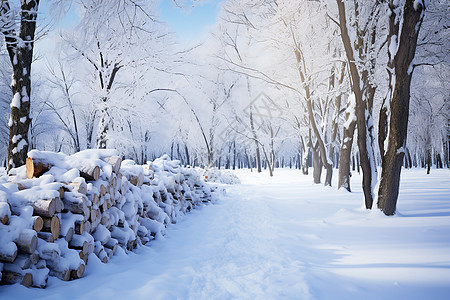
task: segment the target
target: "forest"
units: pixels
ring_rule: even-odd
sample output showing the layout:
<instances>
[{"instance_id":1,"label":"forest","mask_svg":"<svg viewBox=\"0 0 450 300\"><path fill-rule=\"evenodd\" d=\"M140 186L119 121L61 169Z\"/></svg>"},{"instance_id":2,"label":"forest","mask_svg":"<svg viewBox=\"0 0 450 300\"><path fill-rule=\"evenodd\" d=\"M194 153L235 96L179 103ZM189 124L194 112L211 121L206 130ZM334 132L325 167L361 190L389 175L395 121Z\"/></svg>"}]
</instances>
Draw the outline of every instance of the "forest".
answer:
<instances>
[{"instance_id":1,"label":"forest","mask_svg":"<svg viewBox=\"0 0 450 300\"><path fill-rule=\"evenodd\" d=\"M0 0L0 299L116 299L120 298L151 299L447 299L450 292L450 242L447 235L450 223L450 41L450 4L444 0L102 0ZM200 26L197 38L176 30L167 18L167 9L187 14L209 5L209 10L198 18L215 17L214 23Z\"/></svg>"},{"instance_id":2,"label":"forest","mask_svg":"<svg viewBox=\"0 0 450 300\"><path fill-rule=\"evenodd\" d=\"M325 1L227 0L222 3L217 21L204 41L181 42L158 17L158 1L104 1L96 0L66 1L58 0L50 1L47 13L40 14L39 1L2 1L0 14L1 42L1 82L0 159L8 170L24 164L27 152L32 149L47 150L72 154L85 149L116 148L123 158L131 159L141 164L165 154L185 165L231 169L250 168L258 172L266 170L276 177L277 167L299 168L306 174L311 166L314 182L330 185L332 176L338 176L338 188L350 189L351 172L362 172L366 208L372 208L378 178L378 207L389 215L394 213L401 167L444 168L449 165L449 22L447 1ZM77 13L71 25L59 25L74 9ZM173 3L182 9L195 3Z\"/></svg>"}]
</instances>

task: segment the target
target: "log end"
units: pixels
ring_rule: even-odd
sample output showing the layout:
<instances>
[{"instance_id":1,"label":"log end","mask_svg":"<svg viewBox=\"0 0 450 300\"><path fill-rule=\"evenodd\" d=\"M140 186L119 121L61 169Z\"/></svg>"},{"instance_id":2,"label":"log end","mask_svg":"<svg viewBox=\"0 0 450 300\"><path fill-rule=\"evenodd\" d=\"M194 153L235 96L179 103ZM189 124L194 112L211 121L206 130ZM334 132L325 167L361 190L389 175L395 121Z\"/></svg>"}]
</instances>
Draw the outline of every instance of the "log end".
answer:
<instances>
[{"instance_id":1,"label":"log end","mask_svg":"<svg viewBox=\"0 0 450 300\"><path fill-rule=\"evenodd\" d=\"M34 220L33 228L36 232L40 232L43 228L44 222L42 217L38 216L36 216L36 218Z\"/></svg>"},{"instance_id":2,"label":"log end","mask_svg":"<svg viewBox=\"0 0 450 300\"><path fill-rule=\"evenodd\" d=\"M35 171L34 168L33 160L29 157L26 160L26 168L27 178L29 179L33 178L34 172Z\"/></svg>"},{"instance_id":3,"label":"log end","mask_svg":"<svg viewBox=\"0 0 450 300\"><path fill-rule=\"evenodd\" d=\"M80 266L76 269L71 271L71 278L76 279L78 279L82 277L84 273L85 269L85 265L84 264L80 264Z\"/></svg>"},{"instance_id":4,"label":"log end","mask_svg":"<svg viewBox=\"0 0 450 300\"><path fill-rule=\"evenodd\" d=\"M28 288L32 286L33 282L33 277L31 273L26 273L23 277L21 283L24 286Z\"/></svg>"}]
</instances>

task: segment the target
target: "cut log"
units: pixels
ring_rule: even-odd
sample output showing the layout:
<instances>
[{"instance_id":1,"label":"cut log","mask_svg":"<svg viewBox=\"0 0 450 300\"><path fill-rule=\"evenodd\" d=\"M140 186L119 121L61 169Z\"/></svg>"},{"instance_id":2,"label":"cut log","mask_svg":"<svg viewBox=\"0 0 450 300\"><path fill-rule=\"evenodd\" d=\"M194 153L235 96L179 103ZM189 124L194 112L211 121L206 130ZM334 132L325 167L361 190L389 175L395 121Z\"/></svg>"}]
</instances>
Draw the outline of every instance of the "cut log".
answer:
<instances>
[{"instance_id":1,"label":"cut log","mask_svg":"<svg viewBox=\"0 0 450 300\"><path fill-rule=\"evenodd\" d=\"M32 160L29 156L26 161L26 168L27 178L31 179L31 178L35 177L39 177L43 174L49 170L52 165L49 163L45 161L37 159Z\"/></svg>"},{"instance_id":2,"label":"cut log","mask_svg":"<svg viewBox=\"0 0 450 300\"><path fill-rule=\"evenodd\" d=\"M88 221L84 221L84 232L91 233L91 223Z\"/></svg>"},{"instance_id":3,"label":"cut log","mask_svg":"<svg viewBox=\"0 0 450 300\"><path fill-rule=\"evenodd\" d=\"M104 250L108 256L109 259L113 259L112 258L115 254L115 249L104 248Z\"/></svg>"},{"instance_id":4,"label":"cut log","mask_svg":"<svg viewBox=\"0 0 450 300\"><path fill-rule=\"evenodd\" d=\"M84 254L82 250L81 250L78 252L79 254L80 259L84 261L85 265L89 262L88 261L89 254Z\"/></svg>"},{"instance_id":5,"label":"cut log","mask_svg":"<svg viewBox=\"0 0 450 300\"><path fill-rule=\"evenodd\" d=\"M80 264L80 265L77 269L73 270L71 270L71 278L76 279L78 279L82 277L84 273L85 269L85 265L84 264Z\"/></svg>"},{"instance_id":6,"label":"cut log","mask_svg":"<svg viewBox=\"0 0 450 300\"><path fill-rule=\"evenodd\" d=\"M59 237L61 229L61 226L59 217L55 215L51 218L43 218L44 223L43 226L43 230L47 232L51 232L52 235L54 240L55 240Z\"/></svg>"},{"instance_id":7,"label":"cut log","mask_svg":"<svg viewBox=\"0 0 450 300\"><path fill-rule=\"evenodd\" d=\"M130 175L129 178L129 182L138 187L140 187L142 186L144 181L144 177L142 173L137 174L139 175Z\"/></svg>"},{"instance_id":8,"label":"cut log","mask_svg":"<svg viewBox=\"0 0 450 300\"><path fill-rule=\"evenodd\" d=\"M94 206L98 206L100 202L100 198L98 194L94 193L90 194L86 195L91 202L93 207Z\"/></svg>"},{"instance_id":9,"label":"cut log","mask_svg":"<svg viewBox=\"0 0 450 300\"><path fill-rule=\"evenodd\" d=\"M85 230L85 221L83 220L76 220L74 224L74 233L81 235Z\"/></svg>"},{"instance_id":10,"label":"cut log","mask_svg":"<svg viewBox=\"0 0 450 300\"><path fill-rule=\"evenodd\" d=\"M81 179L82 180L72 182L68 184L72 189L73 192L77 192L86 195L87 193L87 185L85 181Z\"/></svg>"},{"instance_id":11,"label":"cut log","mask_svg":"<svg viewBox=\"0 0 450 300\"><path fill-rule=\"evenodd\" d=\"M32 228L37 232L40 232L42 230L43 226L43 218L39 216L34 216L32 217L33 221L32 220L33 224Z\"/></svg>"},{"instance_id":12,"label":"cut log","mask_svg":"<svg viewBox=\"0 0 450 300\"><path fill-rule=\"evenodd\" d=\"M82 250L84 254L85 254L89 252L89 244L85 237L81 235L74 234L70 243L69 242L69 247L72 249L78 250Z\"/></svg>"},{"instance_id":13,"label":"cut log","mask_svg":"<svg viewBox=\"0 0 450 300\"><path fill-rule=\"evenodd\" d=\"M98 180L98 181L92 183L96 188L99 194L99 198L100 197L104 196L107 192L109 187L109 183L106 181L102 180Z\"/></svg>"},{"instance_id":14,"label":"cut log","mask_svg":"<svg viewBox=\"0 0 450 300\"><path fill-rule=\"evenodd\" d=\"M48 200L38 200L31 203L30 203L33 208L33 214L36 215L43 217L53 217L56 211L56 201L55 199L52 199Z\"/></svg>"},{"instance_id":15,"label":"cut log","mask_svg":"<svg viewBox=\"0 0 450 300\"><path fill-rule=\"evenodd\" d=\"M103 263L107 263L109 260L108 254L105 252L104 248L101 244L101 243L97 241L95 244L94 253Z\"/></svg>"},{"instance_id":16,"label":"cut log","mask_svg":"<svg viewBox=\"0 0 450 300\"><path fill-rule=\"evenodd\" d=\"M105 249L110 249L114 251L114 254L119 244L118 240L113 238L110 238L108 242L103 245Z\"/></svg>"},{"instance_id":17,"label":"cut log","mask_svg":"<svg viewBox=\"0 0 450 300\"><path fill-rule=\"evenodd\" d=\"M109 230L103 225L99 224L95 231L94 231L92 235L95 240L101 243L101 245L103 245L107 243L111 238L111 234Z\"/></svg>"},{"instance_id":18,"label":"cut log","mask_svg":"<svg viewBox=\"0 0 450 300\"><path fill-rule=\"evenodd\" d=\"M14 262L15 265L19 266L22 270L29 269L31 266L36 264L39 260L39 255L37 252L33 252L35 253L29 255L23 254L19 254L16 258Z\"/></svg>"},{"instance_id":19,"label":"cut log","mask_svg":"<svg viewBox=\"0 0 450 300\"><path fill-rule=\"evenodd\" d=\"M90 218L89 222L93 223L97 221L97 219L101 219L101 214L99 209L91 209Z\"/></svg>"},{"instance_id":20,"label":"cut log","mask_svg":"<svg viewBox=\"0 0 450 300\"><path fill-rule=\"evenodd\" d=\"M13 242L9 242L4 245L0 245L0 261L3 262L8 262L13 263L16 258L18 254L18 249L15 243Z\"/></svg>"},{"instance_id":21,"label":"cut log","mask_svg":"<svg viewBox=\"0 0 450 300\"><path fill-rule=\"evenodd\" d=\"M88 200L89 201L85 195L78 193L66 192L63 200L64 206L64 210L69 211L76 214L81 214L85 216L89 217L89 210L87 204Z\"/></svg>"},{"instance_id":22,"label":"cut log","mask_svg":"<svg viewBox=\"0 0 450 300\"><path fill-rule=\"evenodd\" d=\"M20 234L18 238L14 240L19 250L24 253L31 254L36 250L38 239L37 241L37 236L36 231L35 231L31 229L24 229Z\"/></svg>"},{"instance_id":23,"label":"cut log","mask_svg":"<svg viewBox=\"0 0 450 300\"><path fill-rule=\"evenodd\" d=\"M42 260L56 260L61 254L61 250L58 244L44 241L40 237L39 239L39 244L38 249L39 255L41 259L38 264L42 262ZM51 233L50 236L51 238ZM46 263L45 266L46 268Z\"/></svg>"},{"instance_id":24,"label":"cut log","mask_svg":"<svg viewBox=\"0 0 450 300\"><path fill-rule=\"evenodd\" d=\"M31 273L27 271L23 270L18 266L14 264L5 264L3 268L2 273L1 283L4 284L10 284L19 283L25 286L26 287L31 287L33 282L33 277Z\"/></svg>"},{"instance_id":25,"label":"cut log","mask_svg":"<svg viewBox=\"0 0 450 300\"><path fill-rule=\"evenodd\" d=\"M56 240L55 239L52 234L53 233L48 232L44 232L40 231L42 232L38 232L37 235L39 238L47 242L52 243Z\"/></svg>"},{"instance_id":26,"label":"cut log","mask_svg":"<svg viewBox=\"0 0 450 300\"><path fill-rule=\"evenodd\" d=\"M122 161L122 160L120 157L116 156L112 156L104 158L104 161L111 165L114 173L118 173L119 172Z\"/></svg>"},{"instance_id":27,"label":"cut log","mask_svg":"<svg viewBox=\"0 0 450 300\"><path fill-rule=\"evenodd\" d=\"M34 269L34 268L29 270L33 275L33 282L32 287L41 288L45 288L47 284L49 269L45 267L45 268Z\"/></svg>"},{"instance_id":28,"label":"cut log","mask_svg":"<svg viewBox=\"0 0 450 300\"><path fill-rule=\"evenodd\" d=\"M79 167L80 172L80 176L84 178L87 181L97 181L100 177L100 167L98 166L90 166L86 165L86 166Z\"/></svg>"},{"instance_id":29,"label":"cut log","mask_svg":"<svg viewBox=\"0 0 450 300\"><path fill-rule=\"evenodd\" d=\"M0 202L0 223L4 224L2 225L7 225L11 216L11 212L10 205L6 202Z\"/></svg>"},{"instance_id":30,"label":"cut log","mask_svg":"<svg viewBox=\"0 0 450 300\"><path fill-rule=\"evenodd\" d=\"M58 189L59 193L59 197L61 200L64 196L65 191L63 186L62 186Z\"/></svg>"},{"instance_id":31,"label":"cut log","mask_svg":"<svg viewBox=\"0 0 450 300\"><path fill-rule=\"evenodd\" d=\"M62 200L60 200L64 198L55 198L55 212L58 213L62 212L64 209L64 204Z\"/></svg>"},{"instance_id":32,"label":"cut log","mask_svg":"<svg viewBox=\"0 0 450 300\"><path fill-rule=\"evenodd\" d=\"M74 230L73 227L70 227L67 231L64 237L67 242L69 243L72 239L74 234Z\"/></svg>"},{"instance_id":33,"label":"cut log","mask_svg":"<svg viewBox=\"0 0 450 300\"><path fill-rule=\"evenodd\" d=\"M54 259L50 259L46 260L47 266L50 270L49 274L58 278L64 281L69 281L71 277L71 271L68 266L68 263L64 261L64 259L60 256L59 256Z\"/></svg>"}]
</instances>

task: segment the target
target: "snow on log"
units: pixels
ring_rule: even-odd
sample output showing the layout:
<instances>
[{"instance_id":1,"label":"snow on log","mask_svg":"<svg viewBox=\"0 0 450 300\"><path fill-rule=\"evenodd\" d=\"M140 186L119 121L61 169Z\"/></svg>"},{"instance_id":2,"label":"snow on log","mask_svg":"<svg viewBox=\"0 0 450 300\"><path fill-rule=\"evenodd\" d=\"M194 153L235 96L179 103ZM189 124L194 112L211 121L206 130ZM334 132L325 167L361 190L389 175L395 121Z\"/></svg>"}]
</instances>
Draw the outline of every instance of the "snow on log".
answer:
<instances>
[{"instance_id":1,"label":"snow on log","mask_svg":"<svg viewBox=\"0 0 450 300\"><path fill-rule=\"evenodd\" d=\"M66 192L63 200L64 206L64 210L76 214L81 214L85 216L85 217L89 217L88 201L89 201L87 197L85 195L78 193L70 192Z\"/></svg>"},{"instance_id":2,"label":"snow on log","mask_svg":"<svg viewBox=\"0 0 450 300\"><path fill-rule=\"evenodd\" d=\"M26 254L19 254L16 258L14 262L14 263L22 269L29 269L32 265L36 265L39 260L39 254L36 252L33 253L28 255Z\"/></svg>"},{"instance_id":3,"label":"snow on log","mask_svg":"<svg viewBox=\"0 0 450 300\"><path fill-rule=\"evenodd\" d=\"M53 217L56 212L56 201L54 197L53 199L47 200L38 200L34 202L30 203L34 210L34 214L43 217L49 217L47 218Z\"/></svg>"},{"instance_id":4,"label":"snow on log","mask_svg":"<svg viewBox=\"0 0 450 300\"><path fill-rule=\"evenodd\" d=\"M86 239L81 235L74 234L71 241L69 243L69 247L72 249L78 250L82 250L83 254L84 254L88 253L89 249L89 245Z\"/></svg>"},{"instance_id":5,"label":"snow on log","mask_svg":"<svg viewBox=\"0 0 450 300\"><path fill-rule=\"evenodd\" d=\"M3 262L14 262L18 254L18 249L15 243L11 241L5 244L0 244L0 261Z\"/></svg>"},{"instance_id":6,"label":"snow on log","mask_svg":"<svg viewBox=\"0 0 450 300\"><path fill-rule=\"evenodd\" d=\"M0 202L0 223L2 223L4 225L8 224L10 219L11 215L10 205L6 202Z\"/></svg>"},{"instance_id":7,"label":"snow on log","mask_svg":"<svg viewBox=\"0 0 450 300\"><path fill-rule=\"evenodd\" d=\"M19 237L14 240L19 250L24 253L31 254L36 250L37 244L37 235L35 231L31 229L25 229L20 233Z\"/></svg>"},{"instance_id":8,"label":"snow on log","mask_svg":"<svg viewBox=\"0 0 450 300\"><path fill-rule=\"evenodd\" d=\"M27 270L23 270L18 266L14 264L5 263L3 266L1 283L6 284L10 284L19 283L25 286L26 287L31 287L33 283L33 278L32 273Z\"/></svg>"},{"instance_id":9,"label":"snow on log","mask_svg":"<svg viewBox=\"0 0 450 300\"><path fill-rule=\"evenodd\" d=\"M56 240L55 239L52 234L53 233L47 232L38 232L37 234L38 238L50 243L52 243Z\"/></svg>"},{"instance_id":10,"label":"snow on log","mask_svg":"<svg viewBox=\"0 0 450 300\"><path fill-rule=\"evenodd\" d=\"M101 244L102 245L106 244L111 238L111 233L105 226L100 224L101 225L98 225L95 231L94 231L92 235L95 240L95 241L99 241Z\"/></svg>"},{"instance_id":11,"label":"snow on log","mask_svg":"<svg viewBox=\"0 0 450 300\"><path fill-rule=\"evenodd\" d=\"M84 273L85 269L85 265L84 264L80 264L78 268L71 270L71 278L74 279L78 279L82 277Z\"/></svg>"},{"instance_id":12,"label":"snow on log","mask_svg":"<svg viewBox=\"0 0 450 300\"><path fill-rule=\"evenodd\" d=\"M72 191L86 195L87 193L87 185L84 178L82 177L77 177L79 178L75 178L75 180L69 183L68 182L68 186L72 188Z\"/></svg>"},{"instance_id":13,"label":"snow on log","mask_svg":"<svg viewBox=\"0 0 450 300\"><path fill-rule=\"evenodd\" d=\"M109 157L105 157L104 160L106 162L112 166L112 170L114 173L118 173L122 162L122 159L118 156L111 156Z\"/></svg>"},{"instance_id":14,"label":"snow on log","mask_svg":"<svg viewBox=\"0 0 450 300\"><path fill-rule=\"evenodd\" d=\"M69 267L69 262L62 257L58 256L51 259L47 259L46 262L47 266L50 270L49 274L58 278L64 281L69 281L71 277L71 271Z\"/></svg>"},{"instance_id":15,"label":"snow on log","mask_svg":"<svg viewBox=\"0 0 450 300\"><path fill-rule=\"evenodd\" d=\"M38 241L38 246L37 250L41 259L48 260L54 260L61 255L61 251L58 245L54 243L44 241L43 239L39 238Z\"/></svg>"},{"instance_id":16,"label":"snow on log","mask_svg":"<svg viewBox=\"0 0 450 300\"><path fill-rule=\"evenodd\" d=\"M45 267L46 268L32 268L28 270L32 275L33 278L32 287L41 288L45 288L47 284L49 269Z\"/></svg>"}]
</instances>

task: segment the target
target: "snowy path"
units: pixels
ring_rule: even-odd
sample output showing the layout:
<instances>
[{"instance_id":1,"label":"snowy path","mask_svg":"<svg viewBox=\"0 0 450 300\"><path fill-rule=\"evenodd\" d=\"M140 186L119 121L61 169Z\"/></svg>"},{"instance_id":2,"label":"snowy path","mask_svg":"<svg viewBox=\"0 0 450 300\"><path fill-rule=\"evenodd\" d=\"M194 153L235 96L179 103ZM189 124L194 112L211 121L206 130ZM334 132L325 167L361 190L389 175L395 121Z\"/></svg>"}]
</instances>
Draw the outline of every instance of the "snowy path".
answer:
<instances>
[{"instance_id":1,"label":"snowy path","mask_svg":"<svg viewBox=\"0 0 450 300\"><path fill-rule=\"evenodd\" d=\"M446 299L450 292L450 171L435 172L424 183L422 170L407 172L402 187L402 195L399 201L401 216L387 218L376 212L368 213L358 208L362 202L360 191L350 194L311 184L311 179L289 170L281 170L270 180L265 174L256 176L241 172L243 184L230 187L227 197L218 203L195 211L175 225L169 228L167 237L139 250L133 255L116 257L107 265L90 261L85 278L67 283L52 278L47 290L27 289L21 286L0 287L0 298L57 299L356 299ZM358 190L358 176L354 176L353 189Z\"/></svg>"}]
</instances>

